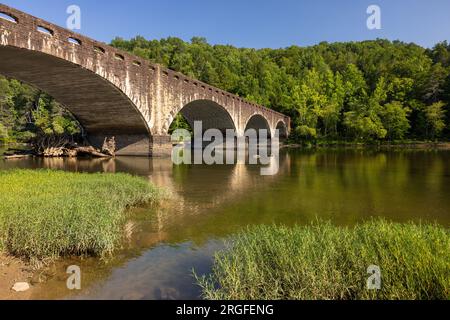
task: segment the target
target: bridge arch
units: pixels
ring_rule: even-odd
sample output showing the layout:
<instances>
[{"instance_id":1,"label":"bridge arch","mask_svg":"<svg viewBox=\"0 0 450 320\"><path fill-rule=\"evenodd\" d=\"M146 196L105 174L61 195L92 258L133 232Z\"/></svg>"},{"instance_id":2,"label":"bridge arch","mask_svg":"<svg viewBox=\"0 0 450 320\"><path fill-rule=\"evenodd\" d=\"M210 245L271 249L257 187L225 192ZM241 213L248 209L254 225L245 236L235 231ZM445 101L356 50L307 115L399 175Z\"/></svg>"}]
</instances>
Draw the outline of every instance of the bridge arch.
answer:
<instances>
[{"instance_id":1,"label":"bridge arch","mask_svg":"<svg viewBox=\"0 0 450 320\"><path fill-rule=\"evenodd\" d=\"M191 127L194 128L194 121L201 121L203 131L210 129L220 129L224 134L228 128L236 132L236 125L231 115L225 107L214 101L205 99L200 99L189 102L180 109L176 109L172 111L168 120L165 126L165 130L168 132L170 125L177 115L181 114Z\"/></svg>"},{"instance_id":2,"label":"bridge arch","mask_svg":"<svg viewBox=\"0 0 450 320\"><path fill-rule=\"evenodd\" d=\"M288 127L286 123L282 120L280 120L277 124L275 128L275 130L278 130L279 136L280 141L286 140L288 136Z\"/></svg>"},{"instance_id":3,"label":"bridge arch","mask_svg":"<svg viewBox=\"0 0 450 320\"><path fill-rule=\"evenodd\" d=\"M258 139L262 138L261 137L260 134L260 130L267 130L267 138L270 139L271 137L272 131L269 122L262 114L256 113L255 113L248 119L245 126L244 133L248 131L247 130L251 129L255 129L256 130L258 135Z\"/></svg>"},{"instance_id":4,"label":"bridge arch","mask_svg":"<svg viewBox=\"0 0 450 320\"><path fill-rule=\"evenodd\" d=\"M102 143L106 136L117 136L118 148L128 146L134 140L138 141L145 136L150 138L150 130L147 123L138 108L124 92L106 79L95 73L71 62L45 53L8 46L0 46L0 73L6 77L13 78L37 88L47 93L71 112L83 127L92 143L97 146ZM126 136L126 141L119 137Z\"/></svg>"}]
</instances>

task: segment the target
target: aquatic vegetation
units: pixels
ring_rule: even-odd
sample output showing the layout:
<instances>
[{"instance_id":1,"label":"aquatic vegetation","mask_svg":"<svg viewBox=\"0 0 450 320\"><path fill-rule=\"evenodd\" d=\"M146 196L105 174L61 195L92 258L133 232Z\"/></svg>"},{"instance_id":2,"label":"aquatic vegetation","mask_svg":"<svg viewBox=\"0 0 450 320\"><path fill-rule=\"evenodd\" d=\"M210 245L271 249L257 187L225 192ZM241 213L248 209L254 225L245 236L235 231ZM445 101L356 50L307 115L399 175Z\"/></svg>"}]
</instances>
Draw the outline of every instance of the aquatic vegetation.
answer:
<instances>
[{"instance_id":1,"label":"aquatic vegetation","mask_svg":"<svg viewBox=\"0 0 450 320\"><path fill-rule=\"evenodd\" d=\"M246 300L293 299L342 299L346 300L363 299L450 299L450 234L448 229L436 225L414 224L398 224L380 220L374 220L351 228L336 227L326 222L317 222L309 226L298 226L291 228L280 226L261 226L248 228L235 236L228 243L227 249L216 254L212 274L197 279L203 290L204 297L208 299L242 299ZM367 283L370 276L367 268L372 265L379 266L381 273L381 285L379 290L368 290Z\"/></svg>"},{"instance_id":2,"label":"aquatic vegetation","mask_svg":"<svg viewBox=\"0 0 450 320\"><path fill-rule=\"evenodd\" d=\"M146 180L126 174L104 174L100 173L92 174L45 170L13 170L9 171L0 171L0 249L20 257L41 259L58 257L64 255L80 255L87 254L100 256L111 253L119 244L123 234L123 224L126 217L124 211L129 207L155 201L161 196L161 192Z\"/></svg>"}]
</instances>

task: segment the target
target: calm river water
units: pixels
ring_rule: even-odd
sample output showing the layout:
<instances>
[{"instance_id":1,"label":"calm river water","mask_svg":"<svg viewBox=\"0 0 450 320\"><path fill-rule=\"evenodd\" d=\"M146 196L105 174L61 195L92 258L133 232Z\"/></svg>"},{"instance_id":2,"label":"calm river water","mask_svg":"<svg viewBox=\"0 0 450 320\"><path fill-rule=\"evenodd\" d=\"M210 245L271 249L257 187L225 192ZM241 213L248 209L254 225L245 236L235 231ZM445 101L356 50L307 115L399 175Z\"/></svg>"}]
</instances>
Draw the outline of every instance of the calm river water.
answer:
<instances>
[{"instance_id":1,"label":"calm river water","mask_svg":"<svg viewBox=\"0 0 450 320\"><path fill-rule=\"evenodd\" d=\"M78 259L64 259L34 277L34 298L39 299L197 299L201 293L192 276L193 268L199 275L210 271L213 254L223 247L223 239L248 225L265 224L304 224L319 218L330 220L339 225L349 225L374 217L383 217L396 221L434 221L450 227L450 151L406 151L342 150L311 151L289 150L281 153L279 174L275 176L261 176L258 166L240 165L218 166L173 166L170 159L120 158L107 160L35 159L0 161L0 169L21 168L47 168L88 172L126 172L142 176L172 191L173 199L165 202L158 208L139 208L130 212L126 230L127 238L122 249L111 259L104 261L92 258ZM66 290L66 267L76 264L82 268L82 291L73 292Z\"/></svg>"}]
</instances>

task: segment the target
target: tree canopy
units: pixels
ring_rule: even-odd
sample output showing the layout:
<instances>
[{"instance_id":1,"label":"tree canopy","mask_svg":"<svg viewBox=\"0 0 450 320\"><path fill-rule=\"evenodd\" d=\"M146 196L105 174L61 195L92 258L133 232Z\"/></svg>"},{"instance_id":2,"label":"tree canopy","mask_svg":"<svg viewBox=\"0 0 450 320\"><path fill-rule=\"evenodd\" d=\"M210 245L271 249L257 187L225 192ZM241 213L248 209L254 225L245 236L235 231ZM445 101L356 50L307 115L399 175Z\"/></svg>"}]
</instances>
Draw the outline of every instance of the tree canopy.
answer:
<instances>
[{"instance_id":1,"label":"tree canopy","mask_svg":"<svg viewBox=\"0 0 450 320\"><path fill-rule=\"evenodd\" d=\"M24 142L28 142L39 136L64 135L75 137L81 132L81 128L79 124L68 111L67 111L51 97L45 93L30 86L13 79L7 79L0 76L0 143Z\"/></svg>"},{"instance_id":2,"label":"tree canopy","mask_svg":"<svg viewBox=\"0 0 450 320\"><path fill-rule=\"evenodd\" d=\"M449 138L450 132L450 46L447 42L438 43L433 49L426 49L412 43L385 40L339 43L322 43L309 47L293 46L281 49L260 49L238 48L228 45L209 45L205 38L197 37L188 42L173 37L159 40L148 40L139 36L129 40L117 38L112 41L112 45L250 100L286 114L292 118L293 138L300 141L309 140L342 140L367 142L412 139L428 140ZM0 139L25 139L38 129L46 133L59 132L76 133L75 125L65 112L59 111L59 105L44 93L16 81L0 78ZM174 126L186 126L179 116Z\"/></svg>"},{"instance_id":3,"label":"tree canopy","mask_svg":"<svg viewBox=\"0 0 450 320\"><path fill-rule=\"evenodd\" d=\"M112 41L112 45L248 99L291 116L293 123L293 136L298 139L322 140L380 141L410 139L442 139L449 136L450 74L450 45L446 42L439 43L433 49L426 49L412 43L383 40L341 43L321 43L315 46L305 48L294 46L282 49L256 49L238 48L228 45L211 45L203 38L194 37L189 43L177 38L171 38L149 41L139 36L130 40L117 38Z\"/></svg>"}]
</instances>

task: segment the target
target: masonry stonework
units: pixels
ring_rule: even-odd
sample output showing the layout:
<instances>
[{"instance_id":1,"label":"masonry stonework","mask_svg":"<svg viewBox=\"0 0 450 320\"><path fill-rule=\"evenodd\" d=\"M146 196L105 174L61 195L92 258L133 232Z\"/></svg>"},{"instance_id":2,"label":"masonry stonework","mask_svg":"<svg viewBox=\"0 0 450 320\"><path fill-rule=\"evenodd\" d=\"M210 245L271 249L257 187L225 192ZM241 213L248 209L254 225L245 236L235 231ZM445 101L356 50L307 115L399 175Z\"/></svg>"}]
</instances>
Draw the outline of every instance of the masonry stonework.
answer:
<instances>
[{"instance_id":1,"label":"masonry stonework","mask_svg":"<svg viewBox=\"0 0 450 320\"><path fill-rule=\"evenodd\" d=\"M160 156L169 154L172 146L168 132L170 125L180 111L190 123L202 120L204 128L233 129L242 136L248 124L256 117L262 117L267 125L267 129L273 134L276 128L282 126L289 135L290 127L289 117L264 107L246 101L239 97L204 83L104 44L67 30L9 7L0 4L0 12L10 17L12 21L0 18L0 74L31 84L48 93L69 110L84 127L92 144L99 146L106 137L115 136L120 155Z\"/></svg>"}]
</instances>

